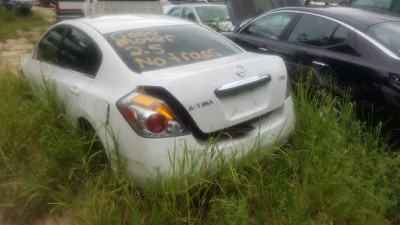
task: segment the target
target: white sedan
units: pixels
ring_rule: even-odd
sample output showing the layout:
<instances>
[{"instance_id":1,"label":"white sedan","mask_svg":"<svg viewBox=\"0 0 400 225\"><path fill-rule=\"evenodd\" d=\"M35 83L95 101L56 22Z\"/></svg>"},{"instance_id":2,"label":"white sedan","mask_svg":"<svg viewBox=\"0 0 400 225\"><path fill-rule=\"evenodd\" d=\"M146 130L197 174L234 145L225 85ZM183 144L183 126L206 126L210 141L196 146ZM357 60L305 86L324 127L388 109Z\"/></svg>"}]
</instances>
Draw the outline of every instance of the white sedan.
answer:
<instances>
[{"instance_id":1,"label":"white sedan","mask_svg":"<svg viewBox=\"0 0 400 225\"><path fill-rule=\"evenodd\" d=\"M295 121L286 68L280 57L247 52L217 33L188 21L161 15L121 15L113 16L64 21L53 26L47 31L39 42L33 53L22 59L21 64L23 74L28 78L33 89L39 90L55 83L57 95L65 106L67 115L80 124L88 125L96 131L109 157L114 158L117 149L125 164L126 168L138 186L144 186L146 179L162 174L169 175L178 165L173 156L180 157L186 154L206 156L216 151L222 155L239 157L255 146L262 146L266 149L286 141Z\"/></svg>"}]
</instances>

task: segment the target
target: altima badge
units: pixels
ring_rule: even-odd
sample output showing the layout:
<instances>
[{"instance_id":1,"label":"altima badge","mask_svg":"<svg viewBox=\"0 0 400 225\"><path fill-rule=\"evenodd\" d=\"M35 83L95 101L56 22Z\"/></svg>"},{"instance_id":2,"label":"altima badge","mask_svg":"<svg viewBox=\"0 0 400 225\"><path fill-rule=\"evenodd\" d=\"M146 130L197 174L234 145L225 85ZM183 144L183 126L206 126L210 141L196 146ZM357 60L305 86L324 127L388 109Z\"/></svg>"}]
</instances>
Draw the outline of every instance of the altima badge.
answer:
<instances>
[{"instance_id":1,"label":"altima badge","mask_svg":"<svg viewBox=\"0 0 400 225\"><path fill-rule=\"evenodd\" d=\"M246 75L246 69L242 66L236 66L235 71L236 74L240 77L245 77Z\"/></svg>"}]
</instances>

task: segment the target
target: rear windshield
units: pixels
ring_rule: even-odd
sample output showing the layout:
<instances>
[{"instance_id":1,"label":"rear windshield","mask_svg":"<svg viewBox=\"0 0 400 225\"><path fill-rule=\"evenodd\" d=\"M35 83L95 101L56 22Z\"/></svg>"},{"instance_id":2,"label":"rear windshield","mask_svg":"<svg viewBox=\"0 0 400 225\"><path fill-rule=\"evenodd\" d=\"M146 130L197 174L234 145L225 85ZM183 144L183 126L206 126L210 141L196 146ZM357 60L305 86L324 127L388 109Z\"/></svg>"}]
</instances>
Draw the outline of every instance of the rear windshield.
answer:
<instances>
[{"instance_id":1,"label":"rear windshield","mask_svg":"<svg viewBox=\"0 0 400 225\"><path fill-rule=\"evenodd\" d=\"M209 30L196 25L181 25L177 26L167 26L138 29L122 31L110 33L104 35L107 40L121 58L130 69L136 72L142 72L155 70L215 59L240 53L241 50L219 35Z\"/></svg>"},{"instance_id":2,"label":"rear windshield","mask_svg":"<svg viewBox=\"0 0 400 225\"><path fill-rule=\"evenodd\" d=\"M373 26L368 30L368 34L377 41L389 49L398 56L400 57L400 22L389 22L385 23L381 23Z\"/></svg>"}]
</instances>

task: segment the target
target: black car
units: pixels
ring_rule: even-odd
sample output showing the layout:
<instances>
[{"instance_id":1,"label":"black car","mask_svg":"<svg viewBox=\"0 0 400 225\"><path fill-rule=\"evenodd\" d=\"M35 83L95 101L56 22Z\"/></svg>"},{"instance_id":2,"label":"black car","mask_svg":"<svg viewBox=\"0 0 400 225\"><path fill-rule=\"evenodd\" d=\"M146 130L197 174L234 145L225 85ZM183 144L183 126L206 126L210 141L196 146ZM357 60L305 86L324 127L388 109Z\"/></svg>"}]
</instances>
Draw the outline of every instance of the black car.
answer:
<instances>
[{"instance_id":1,"label":"black car","mask_svg":"<svg viewBox=\"0 0 400 225\"><path fill-rule=\"evenodd\" d=\"M374 103L375 108L379 106L400 108L400 18L347 7L329 7L317 8L300 7L296 8L281 8L267 12L241 26L233 32L223 34L247 50L262 53L280 55L284 60L293 79L297 71L313 71L313 78L325 86L332 85L332 79L337 84L333 90L338 91L350 89L355 99L363 103Z\"/></svg>"}]
</instances>

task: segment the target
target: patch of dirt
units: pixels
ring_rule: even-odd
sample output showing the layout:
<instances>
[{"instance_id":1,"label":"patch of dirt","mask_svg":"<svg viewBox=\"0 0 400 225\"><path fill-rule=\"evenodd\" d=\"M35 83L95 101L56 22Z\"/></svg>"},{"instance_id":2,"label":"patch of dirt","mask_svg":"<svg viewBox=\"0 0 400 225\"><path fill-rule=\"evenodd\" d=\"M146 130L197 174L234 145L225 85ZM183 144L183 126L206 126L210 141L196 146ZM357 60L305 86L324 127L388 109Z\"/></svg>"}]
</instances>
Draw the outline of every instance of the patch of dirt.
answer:
<instances>
[{"instance_id":1,"label":"patch of dirt","mask_svg":"<svg viewBox=\"0 0 400 225\"><path fill-rule=\"evenodd\" d=\"M27 54L33 50L33 44L29 42L30 41L26 38L20 38L15 40L13 39L9 39L4 42L5 43L0 42L0 61L2 65L11 68L13 71L18 69L19 63L20 58ZM37 34L35 32L31 32L34 33L31 35L33 35Z\"/></svg>"},{"instance_id":2,"label":"patch of dirt","mask_svg":"<svg viewBox=\"0 0 400 225\"><path fill-rule=\"evenodd\" d=\"M18 32L21 38L15 39L9 39L3 42L0 42L0 67L7 67L12 71L17 74L19 63L21 58L29 53L33 50L37 40L42 36L44 32L44 28L35 28L28 32ZM45 16L45 18L51 22L55 20L55 13L53 8L48 8L38 7L34 6L33 9L34 13L39 13Z\"/></svg>"},{"instance_id":3,"label":"patch of dirt","mask_svg":"<svg viewBox=\"0 0 400 225\"><path fill-rule=\"evenodd\" d=\"M55 12L53 6L49 7L41 7L33 6L33 9L34 13L39 13L45 16L45 20L46 19L51 22L54 22L55 20Z\"/></svg>"}]
</instances>

